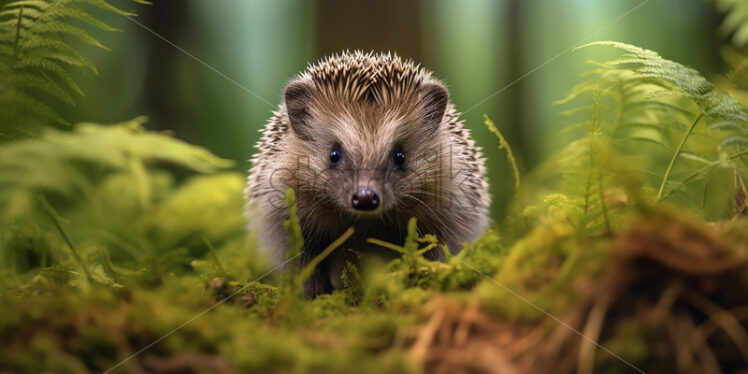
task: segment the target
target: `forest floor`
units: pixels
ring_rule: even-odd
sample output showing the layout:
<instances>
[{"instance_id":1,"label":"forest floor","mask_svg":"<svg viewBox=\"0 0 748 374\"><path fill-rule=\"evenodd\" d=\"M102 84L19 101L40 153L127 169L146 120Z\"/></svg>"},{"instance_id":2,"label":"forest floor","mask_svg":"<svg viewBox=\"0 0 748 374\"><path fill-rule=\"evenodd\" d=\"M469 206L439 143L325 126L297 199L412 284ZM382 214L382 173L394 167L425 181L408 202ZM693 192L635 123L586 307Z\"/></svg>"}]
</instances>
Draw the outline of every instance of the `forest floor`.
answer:
<instances>
[{"instance_id":1,"label":"forest floor","mask_svg":"<svg viewBox=\"0 0 748 374\"><path fill-rule=\"evenodd\" d=\"M240 253L244 246L228 242L192 261L188 271L166 274L150 283L125 284L126 280L144 276L121 270L88 267L89 279L78 269L47 268L1 294L0 336L4 337L0 358L0 372L130 372L134 373L347 372L511 373L680 372L717 373L745 368L748 356L748 317L747 280L748 221L744 217L711 225L667 207L644 204L630 210L618 229L598 235L584 235L567 222L548 218L507 249L494 228L445 264L429 262L409 251L430 238L418 238L414 230L403 248L403 258L384 265L346 268L344 289L311 300L300 294L299 276L278 270L265 276L267 268L241 271L249 257Z\"/></svg>"}]
</instances>

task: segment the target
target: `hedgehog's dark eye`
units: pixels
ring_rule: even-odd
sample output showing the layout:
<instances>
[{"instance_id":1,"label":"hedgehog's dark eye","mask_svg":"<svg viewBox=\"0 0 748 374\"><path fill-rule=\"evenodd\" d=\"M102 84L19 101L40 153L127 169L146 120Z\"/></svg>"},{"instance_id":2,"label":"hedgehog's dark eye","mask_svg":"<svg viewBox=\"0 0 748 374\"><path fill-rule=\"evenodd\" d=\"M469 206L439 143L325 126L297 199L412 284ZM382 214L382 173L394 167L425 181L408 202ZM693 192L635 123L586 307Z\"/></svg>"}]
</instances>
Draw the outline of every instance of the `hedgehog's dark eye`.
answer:
<instances>
[{"instance_id":1,"label":"hedgehog's dark eye","mask_svg":"<svg viewBox=\"0 0 748 374\"><path fill-rule=\"evenodd\" d=\"M341 155L340 151L337 149L333 149L330 153L330 160L332 164L336 164L340 161Z\"/></svg>"},{"instance_id":2,"label":"hedgehog's dark eye","mask_svg":"<svg viewBox=\"0 0 748 374\"><path fill-rule=\"evenodd\" d=\"M394 153L393 160L396 165L401 168L403 167L406 159L406 157L404 153L401 149L396 149Z\"/></svg>"}]
</instances>

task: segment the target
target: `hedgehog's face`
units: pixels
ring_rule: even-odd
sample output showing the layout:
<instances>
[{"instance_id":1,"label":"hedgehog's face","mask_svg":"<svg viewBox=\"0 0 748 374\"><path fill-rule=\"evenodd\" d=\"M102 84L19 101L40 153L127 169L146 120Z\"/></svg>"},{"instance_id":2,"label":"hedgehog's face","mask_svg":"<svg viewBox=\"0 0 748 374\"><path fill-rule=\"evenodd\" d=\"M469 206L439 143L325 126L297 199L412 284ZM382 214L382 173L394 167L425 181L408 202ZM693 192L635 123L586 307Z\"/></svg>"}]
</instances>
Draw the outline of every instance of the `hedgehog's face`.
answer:
<instances>
[{"instance_id":1,"label":"hedgehog's face","mask_svg":"<svg viewBox=\"0 0 748 374\"><path fill-rule=\"evenodd\" d=\"M433 195L444 157L439 156L442 132L437 131L441 124L448 102L447 90L437 82L423 83L413 94L399 101L383 104L371 99L352 102L329 96L324 101L313 83L297 81L288 85L285 95L285 102L290 123L302 154L308 158L308 165L315 177L309 189L317 203L356 219L390 217L390 212L417 204L427 204L429 193Z\"/></svg>"}]
</instances>

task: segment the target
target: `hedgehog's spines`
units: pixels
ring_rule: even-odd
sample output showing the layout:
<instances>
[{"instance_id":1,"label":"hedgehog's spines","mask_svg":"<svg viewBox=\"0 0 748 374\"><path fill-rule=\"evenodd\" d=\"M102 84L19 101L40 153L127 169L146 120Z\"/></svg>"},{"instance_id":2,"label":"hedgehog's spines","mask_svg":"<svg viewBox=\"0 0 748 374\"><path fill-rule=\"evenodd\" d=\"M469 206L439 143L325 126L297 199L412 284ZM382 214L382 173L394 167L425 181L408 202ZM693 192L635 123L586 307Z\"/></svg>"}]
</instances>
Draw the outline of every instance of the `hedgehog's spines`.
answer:
<instances>
[{"instance_id":1,"label":"hedgehog's spines","mask_svg":"<svg viewBox=\"0 0 748 374\"><path fill-rule=\"evenodd\" d=\"M390 52L377 54L372 51L365 53L360 50L356 50L352 52L345 51L339 54L334 54L320 59L317 63L308 65L306 70L299 75L297 79L312 81L321 90L323 95L334 95L338 98L354 102L364 99L372 99L380 103L388 103L404 95L413 94L423 81L430 78L431 74L410 59L403 60L398 56Z\"/></svg>"}]
</instances>

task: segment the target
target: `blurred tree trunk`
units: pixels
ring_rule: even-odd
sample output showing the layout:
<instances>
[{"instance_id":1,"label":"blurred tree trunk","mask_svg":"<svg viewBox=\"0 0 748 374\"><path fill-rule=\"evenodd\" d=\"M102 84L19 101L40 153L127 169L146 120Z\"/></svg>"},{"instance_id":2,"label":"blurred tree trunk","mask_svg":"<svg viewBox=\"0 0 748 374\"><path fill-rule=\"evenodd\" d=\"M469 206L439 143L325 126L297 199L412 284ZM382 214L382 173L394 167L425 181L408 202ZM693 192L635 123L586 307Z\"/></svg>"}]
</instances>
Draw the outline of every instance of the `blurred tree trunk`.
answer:
<instances>
[{"instance_id":1,"label":"blurred tree trunk","mask_svg":"<svg viewBox=\"0 0 748 374\"><path fill-rule=\"evenodd\" d=\"M365 51L387 52L388 51L397 52L400 56L414 59L417 63L422 60L420 10L419 3L415 1L390 0L365 2L354 2L341 0L319 1L317 17L318 21L318 51L320 56L336 53L346 49L361 49Z\"/></svg>"},{"instance_id":2,"label":"blurred tree trunk","mask_svg":"<svg viewBox=\"0 0 748 374\"><path fill-rule=\"evenodd\" d=\"M523 13L523 0L510 0L507 9L507 51L506 56L508 69L509 83L513 82L526 74L523 58L524 54L523 38L524 32L522 23ZM507 140L511 145L518 157L518 162L522 163L527 159L526 154L528 145L525 143L524 124L524 109L525 85L522 78L510 87L506 93L508 101L508 111L507 115L508 123L507 130L508 128Z\"/></svg>"},{"instance_id":3,"label":"blurred tree trunk","mask_svg":"<svg viewBox=\"0 0 748 374\"><path fill-rule=\"evenodd\" d=\"M146 113L151 119L150 124L159 130L171 130L178 134L180 121L179 114L179 101L175 99L174 89L178 78L176 74L176 60L181 52L147 30L141 29L142 39L146 48L145 97ZM140 22L157 34L176 45L180 45L180 38L184 30L188 7L180 2L172 1L157 1L143 11Z\"/></svg>"}]
</instances>

